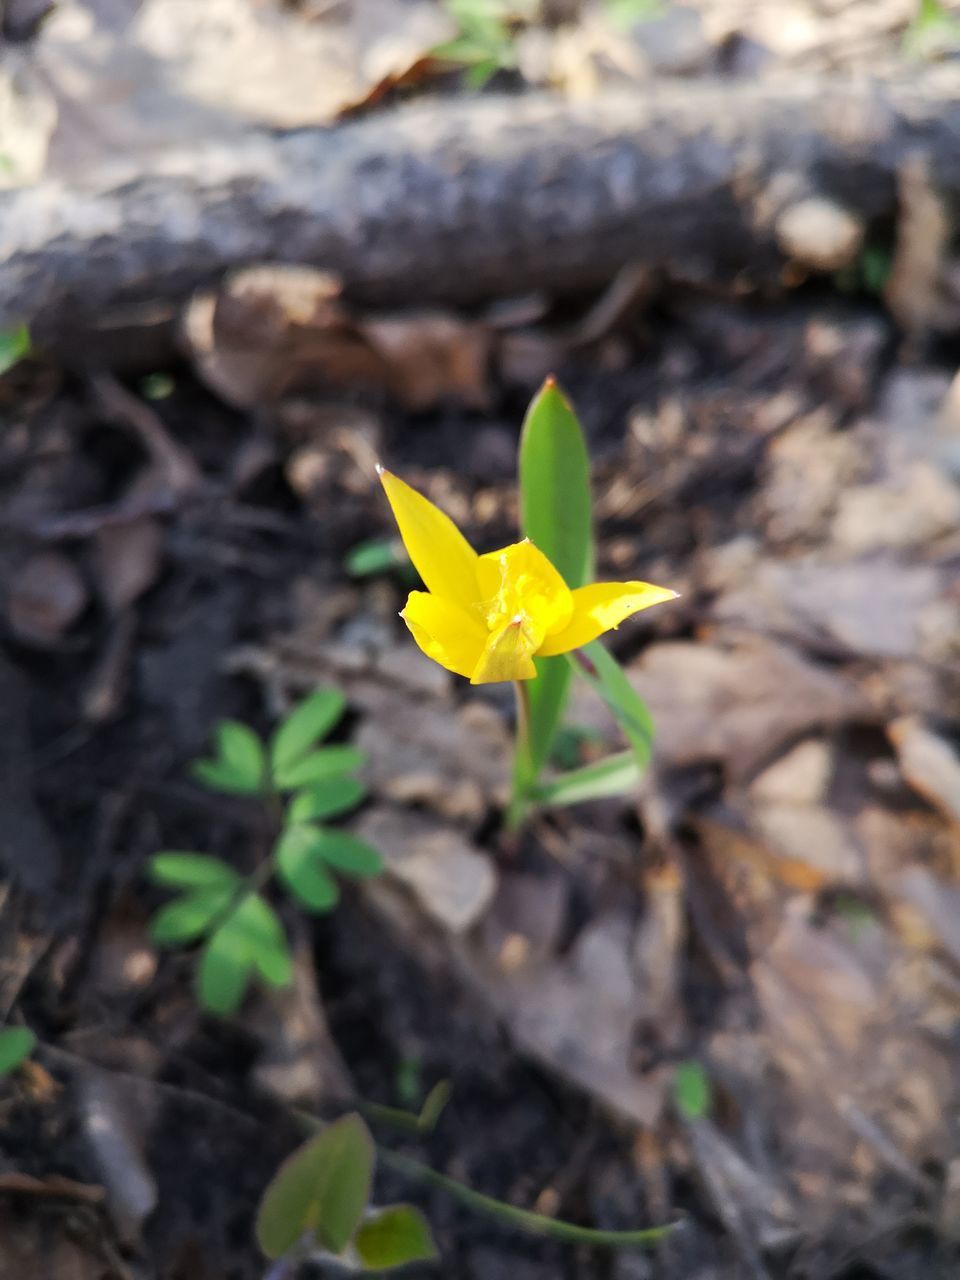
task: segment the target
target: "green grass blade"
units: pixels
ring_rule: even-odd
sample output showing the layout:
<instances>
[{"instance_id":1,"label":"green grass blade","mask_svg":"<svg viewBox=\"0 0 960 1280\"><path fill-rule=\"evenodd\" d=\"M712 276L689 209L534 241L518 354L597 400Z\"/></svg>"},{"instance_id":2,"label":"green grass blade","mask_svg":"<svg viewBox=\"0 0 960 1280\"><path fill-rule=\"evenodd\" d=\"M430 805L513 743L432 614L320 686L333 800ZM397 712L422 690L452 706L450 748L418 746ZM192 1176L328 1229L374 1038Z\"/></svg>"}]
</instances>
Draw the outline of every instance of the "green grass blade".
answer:
<instances>
[{"instance_id":1,"label":"green grass blade","mask_svg":"<svg viewBox=\"0 0 960 1280\"><path fill-rule=\"evenodd\" d=\"M538 803L558 807L596 799L622 795L636 785L641 775L635 753L631 750L567 772L537 787L534 792L534 798Z\"/></svg>"}]
</instances>

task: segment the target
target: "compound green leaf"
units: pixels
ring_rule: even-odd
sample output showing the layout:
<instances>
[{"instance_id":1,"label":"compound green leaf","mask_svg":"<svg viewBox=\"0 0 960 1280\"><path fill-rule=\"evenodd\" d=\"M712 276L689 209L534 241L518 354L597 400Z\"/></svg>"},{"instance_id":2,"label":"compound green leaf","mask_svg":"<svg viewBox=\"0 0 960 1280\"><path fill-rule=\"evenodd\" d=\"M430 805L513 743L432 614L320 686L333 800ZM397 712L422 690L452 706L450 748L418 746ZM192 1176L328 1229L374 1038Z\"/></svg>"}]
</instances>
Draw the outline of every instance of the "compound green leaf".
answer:
<instances>
[{"instance_id":1,"label":"compound green leaf","mask_svg":"<svg viewBox=\"0 0 960 1280\"><path fill-rule=\"evenodd\" d=\"M334 909L339 899L339 890L335 881L324 866L320 849L323 833L316 827L304 823L288 826L278 839L274 854L280 878L293 897L308 910L319 913Z\"/></svg>"},{"instance_id":2,"label":"compound green leaf","mask_svg":"<svg viewBox=\"0 0 960 1280\"><path fill-rule=\"evenodd\" d=\"M367 788L356 778L347 777L326 780L297 794L290 803L288 810L289 820L294 823L333 817L355 808L365 796Z\"/></svg>"},{"instance_id":3,"label":"compound green leaf","mask_svg":"<svg viewBox=\"0 0 960 1280\"><path fill-rule=\"evenodd\" d=\"M365 754L357 748L350 746L332 746L310 752L301 758L274 769L274 780L279 789L292 790L315 785L328 779L338 777L359 769L365 762Z\"/></svg>"},{"instance_id":4,"label":"compound green leaf","mask_svg":"<svg viewBox=\"0 0 960 1280\"><path fill-rule=\"evenodd\" d=\"M315 849L316 854L328 864L343 873L355 876L368 877L380 874L383 869L383 859L379 852L363 840L348 833L337 830L323 830L318 832L319 839Z\"/></svg>"},{"instance_id":5,"label":"compound green leaf","mask_svg":"<svg viewBox=\"0 0 960 1280\"><path fill-rule=\"evenodd\" d=\"M24 1062L36 1045L36 1036L28 1027L7 1027L0 1029L0 1077L8 1075Z\"/></svg>"},{"instance_id":6,"label":"compound green leaf","mask_svg":"<svg viewBox=\"0 0 960 1280\"><path fill-rule=\"evenodd\" d=\"M275 732L270 748L271 765L275 775L305 754L332 729L342 716L346 706L346 699L338 689L329 688L316 690L291 711Z\"/></svg>"},{"instance_id":7,"label":"compound green leaf","mask_svg":"<svg viewBox=\"0 0 960 1280\"><path fill-rule=\"evenodd\" d=\"M261 1250L270 1259L280 1258L305 1237L311 1238L336 1255L341 1254L356 1232L369 1200L375 1154L374 1143L366 1125L358 1115L350 1114L331 1124L292 1154L280 1167L262 1196L256 1220L256 1235Z\"/></svg>"},{"instance_id":8,"label":"compound green leaf","mask_svg":"<svg viewBox=\"0 0 960 1280\"><path fill-rule=\"evenodd\" d=\"M150 876L156 883L184 889L228 888L237 884L240 878L235 869L221 859L212 856L186 852L165 851L152 856L149 863Z\"/></svg>"},{"instance_id":9,"label":"compound green leaf","mask_svg":"<svg viewBox=\"0 0 960 1280\"><path fill-rule=\"evenodd\" d=\"M357 1230L353 1245L365 1270L386 1270L419 1261L433 1261L438 1255L428 1222L419 1210L409 1205L398 1204L375 1211L365 1218Z\"/></svg>"},{"instance_id":10,"label":"compound green leaf","mask_svg":"<svg viewBox=\"0 0 960 1280\"><path fill-rule=\"evenodd\" d=\"M156 944L162 946L177 946L192 942L205 935L213 924L229 907L236 888L232 885L206 888L187 893L166 904L155 913L150 924L150 934Z\"/></svg>"}]
</instances>

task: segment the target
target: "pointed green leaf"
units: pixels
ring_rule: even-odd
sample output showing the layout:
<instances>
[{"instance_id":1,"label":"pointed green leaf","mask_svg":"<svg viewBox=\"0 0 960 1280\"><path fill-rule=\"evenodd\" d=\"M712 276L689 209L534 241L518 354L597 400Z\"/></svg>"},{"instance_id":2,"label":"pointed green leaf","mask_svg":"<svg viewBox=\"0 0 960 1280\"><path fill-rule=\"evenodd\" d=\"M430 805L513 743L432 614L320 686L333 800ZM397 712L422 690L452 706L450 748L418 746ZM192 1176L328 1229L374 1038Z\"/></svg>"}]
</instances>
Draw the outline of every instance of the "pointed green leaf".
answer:
<instances>
[{"instance_id":1,"label":"pointed green leaf","mask_svg":"<svg viewBox=\"0 0 960 1280\"><path fill-rule=\"evenodd\" d=\"M207 855L185 852L161 852L151 857L149 864L150 876L156 883L185 889L226 888L238 884L239 877L235 869L221 859Z\"/></svg>"},{"instance_id":2,"label":"pointed green leaf","mask_svg":"<svg viewBox=\"0 0 960 1280\"><path fill-rule=\"evenodd\" d=\"M584 436L573 410L552 379L548 379L529 407L520 439L519 468L522 523L523 532L551 561L572 589L590 581L593 570L593 542L589 459ZM525 784L533 783L545 763L566 702L570 673L562 657L536 660L537 678L528 683L530 706L530 739Z\"/></svg>"},{"instance_id":3,"label":"pointed green leaf","mask_svg":"<svg viewBox=\"0 0 960 1280\"><path fill-rule=\"evenodd\" d=\"M344 813L356 807L365 796L367 790L361 782L353 778L328 779L297 794L292 800L288 808L288 817L291 822L305 822L315 819L324 819Z\"/></svg>"},{"instance_id":4,"label":"pointed green leaf","mask_svg":"<svg viewBox=\"0 0 960 1280\"><path fill-rule=\"evenodd\" d=\"M314 751L274 770L274 780L279 789L292 790L315 785L330 778L338 777L359 769L365 762L365 754L357 748L349 746L331 746Z\"/></svg>"},{"instance_id":5,"label":"pointed green leaf","mask_svg":"<svg viewBox=\"0 0 960 1280\"><path fill-rule=\"evenodd\" d=\"M374 1144L366 1125L358 1115L350 1114L331 1124L292 1154L281 1166L264 1192L257 1215L256 1236L262 1252L271 1260L283 1256L306 1235L337 1255L342 1253L356 1231L369 1199L375 1154Z\"/></svg>"},{"instance_id":6,"label":"pointed green leaf","mask_svg":"<svg viewBox=\"0 0 960 1280\"><path fill-rule=\"evenodd\" d=\"M591 800L621 795L635 787L641 775L635 754L630 751L610 756L602 760L565 773L537 787L534 796L539 803L555 806L564 806Z\"/></svg>"},{"instance_id":7,"label":"pointed green leaf","mask_svg":"<svg viewBox=\"0 0 960 1280\"><path fill-rule=\"evenodd\" d=\"M651 715L644 701L634 689L617 661L599 641L593 641L582 650L593 669L593 674L581 664L579 669L595 685L617 720L632 749L640 770L645 769L650 760L654 735L654 727ZM572 661L580 663L575 654Z\"/></svg>"},{"instance_id":8,"label":"pointed green leaf","mask_svg":"<svg viewBox=\"0 0 960 1280\"><path fill-rule=\"evenodd\" d=\"M286 828L278 840L274 853L280 878L291 894L306 909L316 912L325 912L335 908L339 898L338 886L323 864L318 847L322 838L321 830L306 824L295 824Z\"/></svg>"},{"instance_id":9,"label":"pointed green leaf","mask_svg":"<svg viewBox=\"0 0 960 1280\"><path fill-rule=\"evenodd\" d=\"M338 689L319 689L302 701L286 718L276 731L272 739L270 753L272 770L276 773L297 760L328 733L341 718L346 706L346 699Z\"/></svg>"},{"instance_id":10,"label":"pointed green leaf","mask_svg":"<svg viewBox=\"0 0 960 1280\"><path fill-rule=\"evenodd\" d=\"M260 738L249 726L238 721L225 720L216 725L215 738L219 758L235 774L246 779L250 790L256 790L262 786L265 776L265 757L263 744Z\"/></svg>"},{"instance_id":11,"label":"pointed green leaf","mask_svg":"<svg viewBox=\"0 0 960 1280\"><path fill-rule=\"evenodd\" d=\"M36 1045L36 1036L29 1028L18 1026L0 1028L0 1077L8 1075L24 1062Z\"/></svg>"},{"instance_id":12,"label":"pointed green leaf","mask_svg":"<svg viewBox=\"0 0 960 1280\"><path fill-rule=\"evenodd\" d=\"M229 921L230 927L244 939L253 963L262 978L272 986L281 987L289 985L293 977L293 963L285 930L277 914L267 901L257 893L250 893L241 902Z\"/></svg>"},{"instance_id":13,"label":"pointed green leaf","mask_svg":"<svg viewBox=\"0 0 960 1280\"><path fill-rule=\"evenodd\" d=\"M195 941L206 933L213 924L229 907L235 890L232 885L186 893L163 906L154 915L150 924L150 934L156 944L162 946L176 946Z\"/></svg>"},{"instance_id":14,"label":"pointed green leaf","mask_svg":"<svg viewBox=\"0 0 960 1280\"><path fill-rule=\"evenodd\" d=\"M319 839L315 847L316 854L328 864L343 873L355 876L368 877L380 874L383 869L383 859L379 852L366 842L346 832L326 829L318 832Z\"/></svg>"},{"instance_id":15,"label":"pointed green leaf","mask_svg":"<svg viewBox=\"0 0 960 1280\"><path fill-rule=\"evenodd\" d=\"M419 1261L430 1261L436 1259L438 1252L427 1220L419 1210L409 1205L397 1204L373 1212L360 1224L353 1242L358 1256L366 1270L384 1270Z\"/></svg>"},{"instance_id":16,"label":"pointed green leaf","mask_svg":"<svg viewBox=\"0 0 960 1280\"><path fill-rule=\"evenodd\" d=\"M233 915L215 931L205 945L201 954L196 977L196 994L201 1007L209 1012L226 1017L239 1009L250 981L253 963L247 941L242 933L232 927L234 918Z\"/></svg>"}]
</instances>

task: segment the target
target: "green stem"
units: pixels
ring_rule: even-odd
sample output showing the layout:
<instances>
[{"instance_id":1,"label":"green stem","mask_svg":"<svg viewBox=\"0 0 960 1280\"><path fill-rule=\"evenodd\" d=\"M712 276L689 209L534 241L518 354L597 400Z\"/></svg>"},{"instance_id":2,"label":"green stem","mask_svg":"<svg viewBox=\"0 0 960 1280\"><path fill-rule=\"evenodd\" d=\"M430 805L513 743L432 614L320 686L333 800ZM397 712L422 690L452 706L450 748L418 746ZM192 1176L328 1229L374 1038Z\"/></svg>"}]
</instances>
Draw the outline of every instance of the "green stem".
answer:
<instances>
[{"instance_id":1,"label":"green stem","mask_svg":"<svg viewBox=\"0 0 960 1280\"><path fill-rule=\"evenodd\" d=\"M517 1207L476 1191L458 1180L449 1177L410 1157L384 1149L377 1149L383 1164L404 1176L444 1191L467 1208L516 1227L527 1233L574 1243L615 1248L655 1244L678 1224L636 1230L612 1231L584 1227Z\"/></svg>"},{"instance_id":2,"label":"green stem","mask_svg":"<svg viewBox=\"0 0 960 1280\"><path fill-rule=\"evenodd\" d=\"M505 819L507 832L516 833L523 824L529 807L530 792L535 775L531 752L530 725L530 704L529 691L525 681L514 681L516 704L516 736L511 796Z\"/></svg>"}]
</instances>

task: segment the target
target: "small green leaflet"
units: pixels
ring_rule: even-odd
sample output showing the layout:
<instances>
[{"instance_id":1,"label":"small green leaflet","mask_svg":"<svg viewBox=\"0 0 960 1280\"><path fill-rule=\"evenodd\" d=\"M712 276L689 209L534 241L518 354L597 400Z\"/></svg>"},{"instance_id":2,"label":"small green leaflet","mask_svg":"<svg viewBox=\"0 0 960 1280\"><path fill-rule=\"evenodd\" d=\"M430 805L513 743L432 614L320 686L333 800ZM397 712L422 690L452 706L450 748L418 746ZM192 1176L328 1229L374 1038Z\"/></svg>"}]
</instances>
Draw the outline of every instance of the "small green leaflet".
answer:
<instances>
[{"instance_id":1,"label":"small green leaflet","mask_svg":"<svg viewBox=\"0 0 960 1280\"><path fill-rule=\"evenodd\" d=\"M363 840L346 832L326 829L319 831L319 839L315 847L316 854L330 866L345 874L361 877L370 877L380 874L383 869L383 859L379 852Z\"/></svg>"},{"instance_id":2,"label":"small green leaflet","mask_svg":"<svg viewBox=\"0 0 960 1280\"><path fill-rule=\"evenodd\" d=\"M346 557L344 567L351 576L358 578L373 576L389 572L401 568L408 568L410 563L405 550L399 539L374 539L360 543L351 550Z\"/></svg>"},{"instance_id":3,"label":"small green leaflet","mask_svg":"<svg viewBox=\"0 0 960 1280\"><path fill-rule=\"evenodd\" d=\"M263 745L255 732L242 722L226 720L220 723L215 730L216 758L196 761L193 766L193 776L210 788L236 794L255 794L261 792L266 779L265 757Z\"/></svg>"},{"instance_id":4,"label":"small green leaflet","mask_svg":"<svg viewBox=\"0 0 960 1280\"><path fill-rule=\"evenodd\" d=\"M235 869L221 859L208 855L186 852L161 852L151 857L149 864L151 878L158 884L187 889L229 888L238 884L239 877Z\"/></svg>"},{"instance_id":5,"label":"small green leaflet","mask_svg":"<svg viewBox=\"0 0 960 1280\"><path fill-rule=\"evenodd\" d=\"M399 1204L370 1212L358 1228L353 1242L357 1255L366 1270L386 1270L419 1261L430 1261L439 1256L428 1224L421 1211L409 1205Z\"/></svg>"},{"instance_id":6,"label":"small green leaflet","mask_svg":"<svg viewBox=\"0 0 960 1280\"><path fill-rule=\"evenodd\" d=\"M195 941L206 934L213 925L229 908L236 891L233 885L200 889L183 895L162 906L153 916L150 926L151 937L156 944L162 946L174 946Z\"/></svg>"},{"instance_id":7,"label":"small green leaflet","mask_svg":"<svg viewBox=\"0 0 960 1280\"><path fill-rule=\"evenodd\" d=\"M339 690L330 688L317 690L302 701L286 718L273 735L270 750L271 767L275 775L281 772L303 756L319 741L325 737L342 717L346 706L346 699Z\"/></svg>"},{"instance_id":8,"label":"small green leaflet","mask_svg":"<svg viewBox=\"0 0 960 1280\"><path fill-rule=\"evenodd\" d=\"M709 1079L701 1064L692 1059L679 1064L674 1073L672 1084L672 1092L674 1103L681 1114L688 1120L694 1120L702 1118L708 1114L711 1104L711 1089Z\"/></svg>"},{"instance_id":9,"label":"small green leaflet","mask_svg":"<svg viewBox=\"0 0 960 1280\"><path fill-rule=\"evenodd\" d=\"M20 324L9 329L0 331L0 376L6 373L31 352L31 341L29 331L25 324Z\"/></svg>"},{"instance_id":10,"label":"small green leaflet","mask_svg":"<svg viewBox=\"0 0 960 1280\"><path fill-rule=\"evenodd\" d=\"M616 754L578 769L569 771L536 787L533 794L538 803L555 806L564 806L591 800L621 795L631 790L638 782L641 775L636 756L632 751Z\"/></svg>"},{"instance_id":11,"label":"small green leaflet","mask_svg":"<svg viewBox=\"0 0 960 1280\"><path fill-rule=\"evenodd\" d=\"M522 429L519 456L519 477L523 533L549 558L573 590L591 580L593 568L593 541L589 459L584 436L573 409L551 378L547 380L529 407ZM530 759L517 761L521 787L532 786L545 764L565 706L571 672L561 656L536 660L537 678L527 684L530 707Z\"/></svg>"},{"instance_id":12,"label":"small green leaflet","mask_svg":"<svg viewBox=\"0 0 960 1280\"><path fill-rule=\"evenodd\" d=\"M354 777L327 780L297 794L288 806L288 821L295 823L332 817L346 812L356 807L365 796L367 788Z\"/></svg>"},{"instance_id":13,"label":"small green leaflet","mask_svg":"<svg viewBox=\"0 0 960 1280\"><path fill-rule=\"evenodd\" d=\"M332 746L312 751L300 758L274 768L274 783L280 790L293 790L315 785L330 778L338 777L361 768L365 762L365 754L357 748L349 746Z\"/></svg>"},{"instance_id":14,"label":"small green leaflet","mask_svg":"<svg viewBox=\"0 0 960 1280\"><path fill-rule=\"evenodd\" d=\"M284 830L277 843L274 854L279 875L291 895L308 910L319 913L333 910L339 899L339 889L334 879L326 869L317 850L323 833L317 828L306 823L291 825Z\"/></svg>"},{"instance_id":15,"label":"small green leaflet","mask_svg":"<svg viewBox=\"0 0 960 1280\"><path fill-rule=\"evenodd\" d=\"M306 1236L336 1255L342 1254L357 1230L369 1200L375 1155L374 1143L366 1125L357 1114L350 1114L331 1124L292 1154L280 1167L262 1196L256 1220L256 1236L262 1252L270 1259L280 1258Z\"/></svg>"},{"instance_id":16,"label":"small green leaflet","mask_svg":"<svg viewBox=\"0 0 960 1280\"><path fill-rule=\"evenodd\" d=\"M25 1061L36 1045L36 1036L28 1027L5 1027L0 1030L0 1077L8 1075Z\"/></svg>"},{"instance_id":17,"label":"small green leaflet","mask_svg":"<svg viewBox=\"0 0 960 1280\"><path fill-rule=\"evenodd\" d=\"M197 976L197 995L203 1007L214 1013L225 1015L233 1012L240 1005L254 970L269 986L284 987L292 981L293 967L285 931L273 908L258 893L247 894L215 931L203 948Z\"/></svg>"}]
</instances>

